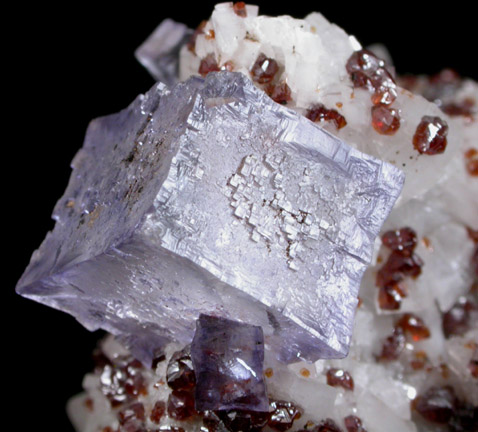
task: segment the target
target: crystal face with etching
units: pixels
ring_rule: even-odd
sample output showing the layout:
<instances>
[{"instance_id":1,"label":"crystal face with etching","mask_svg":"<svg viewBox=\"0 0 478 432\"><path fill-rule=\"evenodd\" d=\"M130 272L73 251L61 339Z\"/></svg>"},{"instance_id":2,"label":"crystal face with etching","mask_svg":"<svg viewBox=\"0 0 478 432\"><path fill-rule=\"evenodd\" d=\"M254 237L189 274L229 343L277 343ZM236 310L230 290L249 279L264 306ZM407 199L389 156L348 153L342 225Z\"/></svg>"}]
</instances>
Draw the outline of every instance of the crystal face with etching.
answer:
<instances>
[{"instance_id":1,"label":"crystal face with etching","mask_svg":"<svg viewBox=\"0 0 478 432\"><path fill-rule=\"evenodd\" d=\"M89 127L84 146L76 156L70 184L55 208L56 227L33 257L17 288L19 293L70 313L89 329L102 328L120 337L139 359L148 362L166 339L189 344L200 313L214 314L264 327L265 342L284 361L341 357L347 354L361 277L371 259L374 240L400 192L404 176L397 168L356 151L302 116L275 103L241 73L210 73L206 79L192 78L169 89L160 83L121 113L95 120Z\"/></svg>"}]
</instances>

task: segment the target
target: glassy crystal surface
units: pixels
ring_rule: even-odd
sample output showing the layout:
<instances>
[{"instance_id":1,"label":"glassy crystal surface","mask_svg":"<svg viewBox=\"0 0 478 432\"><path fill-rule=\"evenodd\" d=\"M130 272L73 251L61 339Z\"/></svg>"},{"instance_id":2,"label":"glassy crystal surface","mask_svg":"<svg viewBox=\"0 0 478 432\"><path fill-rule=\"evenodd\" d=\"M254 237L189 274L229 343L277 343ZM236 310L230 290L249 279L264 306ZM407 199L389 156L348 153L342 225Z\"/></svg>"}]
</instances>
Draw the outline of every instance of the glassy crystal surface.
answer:
<instances>
[{"instance_id":1,"label":"glassy crystal surface","mask_svg":"<svg viewBox=\"0 0 478 432\"><path fill-rule=\"evenodd\" d=\"M261 327L251 325L213 316L201 315L197 322L196 332L191 347L191 354L197 379L195 404L198 411L217 410L231 410L238 409L265 412L269 411L269 401L267 396L263 372L264 354L264 339Z\"/></svg>"},{"instance_id":2,"label":"glassy crystal surface","mask_svg":"<svg viewBox=\"0 0 478 432\"><path fill-rule=\"evenodd\" d=\"M372 256L373 242L401 190L404 175L398 169L357 151L302 116L276 103L240 73L222 72L209 74L206 79L192 78L170 89L159 83L118 114L100 118L90 124L83 147L75 157L69 187L54 209L55 227L33 257L16 290L21 294L72 314L91 331L100 327L120 337L139 359L149 363L165 340L175 340L185 345L192 340L196 318L202 313L219 315L263 327L266 344L285 362L346 356L350 341L360 279Z\"/></svg>"}]
</instances>

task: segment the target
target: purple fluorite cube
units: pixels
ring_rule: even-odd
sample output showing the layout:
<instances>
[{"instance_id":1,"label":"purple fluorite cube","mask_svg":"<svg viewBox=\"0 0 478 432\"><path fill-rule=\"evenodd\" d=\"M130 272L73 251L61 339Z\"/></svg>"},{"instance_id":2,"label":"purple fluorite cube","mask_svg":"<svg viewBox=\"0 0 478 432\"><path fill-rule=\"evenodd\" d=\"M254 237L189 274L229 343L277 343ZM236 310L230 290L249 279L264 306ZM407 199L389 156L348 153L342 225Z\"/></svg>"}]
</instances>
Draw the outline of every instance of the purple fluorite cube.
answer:
<instances>
[{"instance_id":1,"label":"purple fluorite cube","mask_svg":"<svg viewBox=\"0 0 478 432\"><path fill-rule=\"evenodd\" d=\"M197 382L196 387L196 407L197 411L216 410L231 410L268 411L269 406L263 373L264 349L264 341L263 332L261 327L217 317L202 314L197 321L196 332L192 343L191 352Z\"/></svg>"}]
</instances>

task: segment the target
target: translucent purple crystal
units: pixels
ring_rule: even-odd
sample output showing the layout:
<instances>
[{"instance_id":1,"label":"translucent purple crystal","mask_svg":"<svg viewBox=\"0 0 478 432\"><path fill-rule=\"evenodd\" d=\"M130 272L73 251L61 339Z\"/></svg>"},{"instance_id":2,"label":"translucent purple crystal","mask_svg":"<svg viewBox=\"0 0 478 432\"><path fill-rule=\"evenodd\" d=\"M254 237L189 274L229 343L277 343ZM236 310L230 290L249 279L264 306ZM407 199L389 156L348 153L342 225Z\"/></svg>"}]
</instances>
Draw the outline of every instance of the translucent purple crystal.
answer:
<instances>
[{"instance_id":1,"label":"translucent purple crystal","mask_svg":"<svg viewBox=\"0 0 478 432\"><path fill-rule=\"evenodd\" d=\"M261 327L212 316L201 315L197 322L196 332L191 347L191 355L196 376L196 384L195 405L197 411L218 410L244 410L265 412L269 411L269 405L263 373L264 351L264 339Z\"/></svg>"},{"instance_id":2,"label":"translucent purple crystal","mask_svg":"<svg viewBox=\"0 0 478 432\"><path fill-rule=\"evenodd\" d=\"M91 121L83 147L73 160L73 172L67 190L54 209L55 227L32 258L16 289L20 294L70 313L91 331L100 327L120 337L143 362L150 362L166 340L175 340L184 345L191 342L200 313L217 315L263 327L266 344L284 361L342 357L348 352L359 285L372 253L375 238L399 194L404 180L400 170L355 150L300 115L274 102L241 73L220 72L209 74L206 79L192 78L171 88L159 83L120 113Z\"/></svg>"}]
</instances>

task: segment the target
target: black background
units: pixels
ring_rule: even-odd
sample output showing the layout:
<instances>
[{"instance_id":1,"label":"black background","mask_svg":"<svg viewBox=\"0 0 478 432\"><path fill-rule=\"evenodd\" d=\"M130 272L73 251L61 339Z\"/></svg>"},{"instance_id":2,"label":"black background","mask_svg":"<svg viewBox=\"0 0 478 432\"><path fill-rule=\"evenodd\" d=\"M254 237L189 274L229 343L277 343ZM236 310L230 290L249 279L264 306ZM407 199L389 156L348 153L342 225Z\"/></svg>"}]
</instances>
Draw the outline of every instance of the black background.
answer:
<instances>
[{"instance_id":1,"label":"black background","mask_svg":"<svg viewBox=\"0 0 478 432\"><path fill-rule=\"evenodd\" d=\"M65 189L70 172L69 163L81 144L88 123L92 118L120 110L154 83L134 58L133 52L163 18L170 17L194 27L212 11L213 2L204 1L187 4L177 1L166 5L162 2L139 2L90 4L83 2L62 7L45 5L28 7L4 17L14 27L3 45L7 45L3 66L11 76L4 84L4 104L9 114L4 122L3 163L3 228L7 258L5 268L7 276L3 320L4 344L3 355L4 397L13 404L5 414L19 422L14 429L19 431L44 430L70 432L72 428L66 417L64 407L67 399L81 390L82 377L91 368L90 353L100 334L90 334L70 316L17 296L14 287L31 256L53 224L50 217L53 206ZM399 72L434 73L445 67L453 67L463 75L478 78L476 54L476 31L473 13L456 1L452 10L442 6L383 2L296 2L288 4L261 2L261 12L269 15L288 14L301 18L313 10L317 10L355 36L365 45L375 42L384 42L391 51Z\"/></svg>"}]
</instances>

